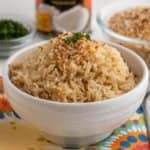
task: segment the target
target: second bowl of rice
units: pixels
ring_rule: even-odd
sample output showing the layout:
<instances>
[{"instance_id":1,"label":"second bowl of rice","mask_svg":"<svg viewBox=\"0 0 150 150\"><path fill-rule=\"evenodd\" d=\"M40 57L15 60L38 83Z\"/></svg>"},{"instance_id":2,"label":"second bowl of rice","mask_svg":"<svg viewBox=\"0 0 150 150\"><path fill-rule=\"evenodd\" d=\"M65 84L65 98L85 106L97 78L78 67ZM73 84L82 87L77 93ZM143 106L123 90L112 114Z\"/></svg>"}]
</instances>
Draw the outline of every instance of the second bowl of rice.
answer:
<instances>
[{"instance_id":1,"label":"second bowl of rice","mask_svg":"<svg viewBox=\"0 0 150 150\"><path fill-rule=\"evenodd\" d=\"M38 128L54 143L69 147L78 147L95 143L109 135L112 131L126 121L141 104L147 89L148 83L148 70L142 59L134 53L127 49L118 45L110 43L105 43L90 39L87 34L77 35L73 33L65 33L51 40L30 46L18 52L9 59L6 64L4 70L4 86L6 90L6 94L13 107L20 116Z\"/></svg>"}]
</instances>

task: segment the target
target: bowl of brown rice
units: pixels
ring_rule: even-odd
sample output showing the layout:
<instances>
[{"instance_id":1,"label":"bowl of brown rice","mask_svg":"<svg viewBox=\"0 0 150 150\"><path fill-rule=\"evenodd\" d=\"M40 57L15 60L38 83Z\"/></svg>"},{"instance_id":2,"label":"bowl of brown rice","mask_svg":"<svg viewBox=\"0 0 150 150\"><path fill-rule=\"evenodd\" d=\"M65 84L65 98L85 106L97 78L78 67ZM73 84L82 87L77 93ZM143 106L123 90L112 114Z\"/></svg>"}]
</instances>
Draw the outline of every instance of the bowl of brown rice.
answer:
<instances>
[{"instance_id":1,"label":"bowl of brown rice","mask_svg":"<svg viewBox=\"0 0 150 150\"><path fill-rule=\"evenodd\" d=\"M136 52L139 55L144 59L150 69L150 18L150 1L144 0L133 0L132 2L129 0L125 0L127 1L122 1L113 3L106 6L102 9L100 11L98 14L97 18L97 22L102 31L105 38L129 48Z\"/></svg>"},{"instance_id":2,"label":"bowl of brown rice","mask_svg":"<svg viewBox=\"0 0 150 150\"><path fill-rule=\"evenodd\" d=\"M79 147L95 143L105 138L116 128L126 121L136 110L142 102L145 95L148 84L148 70L143 60L133 52L128 49L118 45L107 42L106 43L91 39L89 35L84 33L65 33L48 41L39 43L25 48L15 54L9 58L4 68L3 79L4 77L4 86L8 99L15 110L21 117L42 131L40 132L54 143L67 147Z\"/></svg>"}]
</instances>

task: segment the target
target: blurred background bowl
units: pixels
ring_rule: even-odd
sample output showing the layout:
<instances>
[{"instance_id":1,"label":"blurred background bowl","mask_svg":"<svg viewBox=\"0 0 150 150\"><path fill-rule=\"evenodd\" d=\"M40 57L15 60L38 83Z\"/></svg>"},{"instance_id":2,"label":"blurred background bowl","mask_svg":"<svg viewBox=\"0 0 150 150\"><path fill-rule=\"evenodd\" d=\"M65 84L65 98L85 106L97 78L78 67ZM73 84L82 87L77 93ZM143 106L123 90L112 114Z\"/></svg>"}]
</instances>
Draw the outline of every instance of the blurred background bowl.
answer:
<instances>
[{"instance_id":1,"label":"blurred background bowl","mask_svg":"<svg viewBox=\"0 0 150 150\"><path fill-rule=\"evenodd\" d=\"M0 40L0 57L7 57L11 55L14 51L25 46L31 42L34 36L36 31L34 23L26 18L22 16L16 15L12 14L14 15L6 14L1 14L0 16L0 20L5 20L3 19L7 20L9 19L17 22L22 24L28 31L28 34L24 36L21 37L8 40Z\"/></svg>"},{"instance_id":2,"label":"blurred background bowl","mask_svg":"<svg viewBox=\"0 0 150 150\"><path fill-rule=\"evenodd\" d=\"M128 8L143 7L150 7L150 1L148 0L132 0L132 2L129 0L125 0L127 1L117 1L110 4L102 8L97 14L97 21L98 25L102 32L104 37L116 43L120 44L133 50L143 58L147 64L150 69L150 40L142 40L134 38L131 38L120 34L115 32L108 27L108 21L112 15L113 16L115 13L120 12L121 12L128 9Z\"/></svg>"}]
</instances>

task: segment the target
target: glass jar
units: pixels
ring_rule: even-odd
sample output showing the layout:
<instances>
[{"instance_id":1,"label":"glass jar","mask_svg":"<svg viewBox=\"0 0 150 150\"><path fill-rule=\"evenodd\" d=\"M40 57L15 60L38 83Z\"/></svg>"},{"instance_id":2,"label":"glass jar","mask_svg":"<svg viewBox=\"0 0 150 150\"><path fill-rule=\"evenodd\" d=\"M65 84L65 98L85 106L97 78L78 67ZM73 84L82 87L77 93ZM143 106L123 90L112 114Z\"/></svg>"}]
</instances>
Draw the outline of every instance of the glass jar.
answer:
<instances>
[{"instance_id":1,"label":"glass jar","mask_svg":"<svg viewBox=\"0 0 150 150\"><path fill-rule=\"evenodd\" d=\"M37 10L37 30L42 32L49 33L54 31L55 32L88 32L90 31L91 23L90 25L91 15L91 0L44 0L40 3L38 3Z\"/></svg>"}]
</instances>

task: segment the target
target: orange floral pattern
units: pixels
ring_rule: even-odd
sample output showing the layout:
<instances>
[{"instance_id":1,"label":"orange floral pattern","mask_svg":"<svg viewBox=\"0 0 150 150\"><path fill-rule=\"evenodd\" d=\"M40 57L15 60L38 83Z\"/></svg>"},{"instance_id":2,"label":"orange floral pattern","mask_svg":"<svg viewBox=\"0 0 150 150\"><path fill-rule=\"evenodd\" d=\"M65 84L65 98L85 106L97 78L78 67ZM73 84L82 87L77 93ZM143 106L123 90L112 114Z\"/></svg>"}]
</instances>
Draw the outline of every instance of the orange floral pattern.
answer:
<instances>
[{"instance_id":1,"label":"orange floral pattern","mask_svg":"<svg viewBox=\"0 0 150 150\"><path fill-rule=\"evenodd\" d=\"M13 110L7 99L5 94L3 92L3 87L2 78L0 75L0 112L4 112L11 111Z\"/></svg>"},{"instance_id":2,"label":"orange floral pattern","mask_svg":"<svg viewBox=\"0 0 150 150\"><path fill-rule=\"evenodd\" d=\"M118 150L121 146L123 149L124 150L150 150L150 146L148 141L146 133L143 131L130 131L132 132L128 132L128 133L118 137L119 138L115 140L111 146L111 150Z\"/></svg>"}]
</instances>

